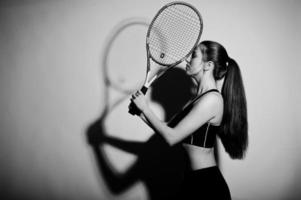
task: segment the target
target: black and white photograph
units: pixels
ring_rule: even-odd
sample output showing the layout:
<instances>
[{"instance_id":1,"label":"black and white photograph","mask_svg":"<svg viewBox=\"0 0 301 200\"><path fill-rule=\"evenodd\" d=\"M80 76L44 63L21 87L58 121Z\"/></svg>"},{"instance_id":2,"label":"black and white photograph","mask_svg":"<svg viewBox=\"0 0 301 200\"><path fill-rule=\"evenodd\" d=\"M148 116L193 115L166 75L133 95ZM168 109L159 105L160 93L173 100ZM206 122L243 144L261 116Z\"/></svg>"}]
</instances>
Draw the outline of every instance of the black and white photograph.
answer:
<instances>
[{"instance_id":1,"label":"black and white photograph","mask_svg":"<svg viewBox=\"0 0 301 200\"><path fill-rule=\"evenodd\" d=\"M299 82L301 74L301 1L292 0L124 0L4 0L0 2L0 200L198 200L297 200L301 199L301 98L301 87Z\"/></svg>"}]
</instances>

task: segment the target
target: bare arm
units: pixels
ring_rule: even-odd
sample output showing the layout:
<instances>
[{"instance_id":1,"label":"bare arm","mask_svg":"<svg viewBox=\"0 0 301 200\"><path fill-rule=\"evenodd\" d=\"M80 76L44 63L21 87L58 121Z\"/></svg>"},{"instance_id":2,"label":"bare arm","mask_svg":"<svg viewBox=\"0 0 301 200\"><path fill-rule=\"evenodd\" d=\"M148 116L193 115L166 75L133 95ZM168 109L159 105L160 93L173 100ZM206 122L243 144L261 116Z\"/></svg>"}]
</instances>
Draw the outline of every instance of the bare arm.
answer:
<instances>
[{"instance_id":1,"label":"bare arm","mask_svg":"<svg viewBox=\"0 0 301 200\"><path fill-rule=\"evenodd\" d=\"M150 128L155 129L155 127L153 127L151 123L142 111L141 114L139 116ZM160 122L166 125L167 125L167 122L161 121L160 119Z\"/></svg>"},{"instance_id":2,"label":"bare arm","mask_svg":"<svg viewBox=\"0 0 301 200\"><path fill-rule=\"evenodd\" d=\"M154 130L162 135L170 145L174 145L182 140L192 133L205 123L214 118L218 113L219 105L220 101L215 94L208 94L204 96L199 100L191 111L178 123L176 127L172 128L165 123L160 120L149 107L146 103L146 101L143 95L139 94L138 96L133 99L134 102L142 112L145 118L150 125Z\"/></svg>"}]
</instances>

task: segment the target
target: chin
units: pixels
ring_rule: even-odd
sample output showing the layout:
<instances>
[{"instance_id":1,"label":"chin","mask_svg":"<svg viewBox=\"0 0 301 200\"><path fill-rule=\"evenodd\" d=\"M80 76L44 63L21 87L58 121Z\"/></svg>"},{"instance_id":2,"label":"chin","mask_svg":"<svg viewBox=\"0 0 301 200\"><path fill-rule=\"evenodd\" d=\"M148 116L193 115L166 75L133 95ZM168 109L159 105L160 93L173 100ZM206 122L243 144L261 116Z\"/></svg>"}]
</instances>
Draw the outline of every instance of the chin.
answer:
<instances>
[{"instance_id":1,"label":"chin","mask_svg":"<svg viewBox=\"0 0 301 200\"><path fill-rule=\"evenodd\" d=\"M190 73L192 72L186 71L186 73L188 76L192 76L194 74Z\"/></svg>"},{"instance_id":2,"label":"chin","mask_svg":"<svg viewBox=\"0 0 301 200\"><path fill-rule=\"evenodd\" d=\"M191 70L186 68L185 72L186 72L187 75L192 75L192 71Z\"/></svg>"},{"instance_id":3,"label":"chin","mask_svg":"<svg viewBox=\"0 0 301 200\"><path fill-rule=\"evenodd\" d=\"M198 73L195 73L192 71L187 70L186 73L188 75L192 77L196 75Z\"/></svg>"}]
</instances>

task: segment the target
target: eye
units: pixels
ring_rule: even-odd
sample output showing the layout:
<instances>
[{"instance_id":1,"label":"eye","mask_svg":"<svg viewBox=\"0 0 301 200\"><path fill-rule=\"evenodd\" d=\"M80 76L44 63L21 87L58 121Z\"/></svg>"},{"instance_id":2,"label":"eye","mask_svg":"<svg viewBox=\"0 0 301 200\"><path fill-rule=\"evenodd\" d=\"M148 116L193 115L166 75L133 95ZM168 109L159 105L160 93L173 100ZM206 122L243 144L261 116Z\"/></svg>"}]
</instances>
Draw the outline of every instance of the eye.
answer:
<instances>
[{"instance_id":1,"label":"eye","mask_svg":"<svg viewBox=\"0 0 301 200\"><path fill-rule=\"evenodd\" d=\"M196 51L193 51L192 56L191 54L191 58L196 58L197 56Z\"/></svg>"}]
</instances>

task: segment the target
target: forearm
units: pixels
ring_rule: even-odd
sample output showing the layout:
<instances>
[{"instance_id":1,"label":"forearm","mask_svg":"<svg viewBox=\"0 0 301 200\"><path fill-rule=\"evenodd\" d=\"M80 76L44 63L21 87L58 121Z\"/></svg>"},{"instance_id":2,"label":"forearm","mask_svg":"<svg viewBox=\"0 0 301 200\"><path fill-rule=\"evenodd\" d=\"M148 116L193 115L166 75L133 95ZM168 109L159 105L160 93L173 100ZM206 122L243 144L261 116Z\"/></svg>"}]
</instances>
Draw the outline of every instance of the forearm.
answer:
<instances>
[{"instance_id":1,"label":"forearm","mask_svg":"<svg viewBox=\"0 0 301 200\"><path fill-rule=\"evenodd\" d=\"M155 131L163 136L169 145L172 145L178 142L178 141L175 136L176 136L175 131L174 129L169 127L166 123L161 121L154 113L149 107L148 107L143 110L144 120L146 120L146 123Z\"/></svg>"}]
</instances>

